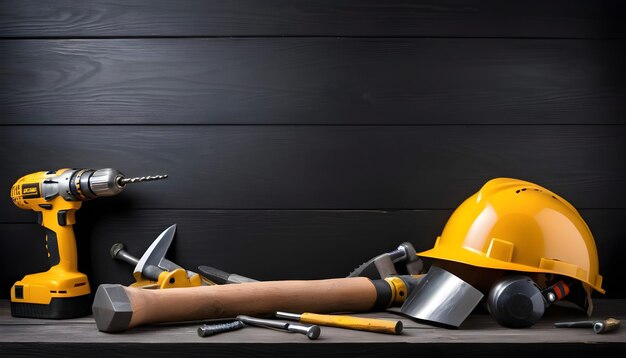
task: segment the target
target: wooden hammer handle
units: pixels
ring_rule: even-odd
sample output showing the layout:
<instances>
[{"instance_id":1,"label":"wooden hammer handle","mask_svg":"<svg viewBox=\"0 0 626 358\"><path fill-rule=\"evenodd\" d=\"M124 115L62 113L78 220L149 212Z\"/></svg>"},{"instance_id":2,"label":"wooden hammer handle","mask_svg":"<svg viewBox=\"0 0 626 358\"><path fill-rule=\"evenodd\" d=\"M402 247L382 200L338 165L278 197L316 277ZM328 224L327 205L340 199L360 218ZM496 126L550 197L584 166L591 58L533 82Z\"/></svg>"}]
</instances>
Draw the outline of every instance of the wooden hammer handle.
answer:
<instances>
[{"instance_id":1,"label":"wooden hammer handle","mask_svg":"<svg viewBox=\"0 0 626 358\"><path fill-rule=\"evenodd\" d=\"M119 331L145 324L153 323L233 317L239 315L255 315L270 314L276 311L315 312L325 313L336 312L359 312L371 310L377 302L377 290L372 281L363 277L304 281L277 281L255 282L238 285L205 286L162 290L154 290L126 287L119 285L101 285L96 294L93 307L94 317L99 330L109 332Z\"/></svg>"}]
</instances>

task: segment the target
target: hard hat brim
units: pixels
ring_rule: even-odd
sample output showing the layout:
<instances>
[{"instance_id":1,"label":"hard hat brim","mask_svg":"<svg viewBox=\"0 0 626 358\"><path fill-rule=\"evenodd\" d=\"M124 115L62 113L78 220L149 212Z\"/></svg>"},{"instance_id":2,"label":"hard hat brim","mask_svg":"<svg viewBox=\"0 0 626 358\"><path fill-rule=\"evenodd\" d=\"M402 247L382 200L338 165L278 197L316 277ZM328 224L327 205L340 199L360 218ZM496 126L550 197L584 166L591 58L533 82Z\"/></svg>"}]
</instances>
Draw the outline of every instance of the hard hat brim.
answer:
<instances>
[{"instance_id":1,"label":"hard hat brim","mask_svg":"<svg viewBox=\"0 0 626 358\"><path fill-rule=\"evenodd\" d=\"M438 249L437 246L435 248L417 253L419 257L450 261L477 267L492 269L508 270L512 271L538 273L547 273L567 276L579 280L600 293L604 294L605 290L601 288L601 286L591 282L587 279L584 279L575 275L564 274L562 270L552 270L540 267L536 267L498 260L497 262L493 258L487 257L483 252L474 252L473 250L465 248L461 250L448 250Z\"/></svg>"}]
</instances>

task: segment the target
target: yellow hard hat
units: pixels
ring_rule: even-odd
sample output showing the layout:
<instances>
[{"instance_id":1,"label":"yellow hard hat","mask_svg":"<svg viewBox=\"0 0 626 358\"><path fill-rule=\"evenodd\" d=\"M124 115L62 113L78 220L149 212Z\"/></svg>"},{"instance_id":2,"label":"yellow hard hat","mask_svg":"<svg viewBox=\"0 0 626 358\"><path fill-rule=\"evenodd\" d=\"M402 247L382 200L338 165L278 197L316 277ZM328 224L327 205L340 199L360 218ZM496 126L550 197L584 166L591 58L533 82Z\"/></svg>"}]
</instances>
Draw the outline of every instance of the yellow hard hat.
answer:
<instances>
[{"instance_id":1,"label":"yellow hard hat","mask_svg":"<svg viewBox=\"0 0 626 358\"><path fill-rule=\"evenodd\" d=\"M560 196L538 185L525 181L508 178L498 178L489 181L475 194L463 202L453 213L432 249L419 253L419 256L456 262L483 268L563 275L577 280L602 293L602 277L599 273L598 255L592 233L575 208Z\"/></svg>"}]
</instances>

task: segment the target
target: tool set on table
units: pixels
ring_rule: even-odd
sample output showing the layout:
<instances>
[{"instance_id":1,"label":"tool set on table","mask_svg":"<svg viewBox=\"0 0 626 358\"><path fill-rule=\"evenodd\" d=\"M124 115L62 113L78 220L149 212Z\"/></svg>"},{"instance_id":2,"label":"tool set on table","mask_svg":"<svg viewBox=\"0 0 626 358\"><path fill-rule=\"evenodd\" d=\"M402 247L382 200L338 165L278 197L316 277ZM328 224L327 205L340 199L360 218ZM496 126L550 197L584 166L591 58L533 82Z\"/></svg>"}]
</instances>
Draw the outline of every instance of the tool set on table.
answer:
<instances>
[{"instance_id":1,"label":"tool set on table","mask_svg":"<svg viewBox=\"0 0 626 358\"><path fill-rule=\"evenodd\" d=\"M589 229L574 207L556 194L535 184L515 179L501 178L491 180L455 210L432 249L418 253L408 241L360 265L346 277L321 280L260 281L205 265L198 266L198 274L164 258L175 236L176 224L165 229L139 258L128 252L122 243L113 244L110 251L112 258L134 266L133 275L136 282L127 287L117 284L103 284L98 287L92 304L88 278L77 270L76 244L72 228L75 223L75 212L85 200L119 194L127 184L166 178L166 175L130 178L113 169L62 169L25 175L12 186L11 197L18 207L35 211L46 232L46 242L51 268L46 272L27 275L11 288L11 312L13 316L61 319L88 315L91 307L98 329L105 332L116 332L146 324L166 322L229 319L200 327L197 335L204 337L252 326L266 327L305 334L311 340L321 335L319 325L399 335L403 327L401 320L380 320L333 313L382 311L394 306L406 317L423 323L446 327L458 327L481 302L499 324L508 327L531 327L542 317L546 309L558 301L569 301L591 315L591 290L603 293L594 239ZM619 327L619 319L556 323L555 327L590 327L597 333L611 332ZM432 263L426 271L423 258Z\"/></svg>"}]
</instances>

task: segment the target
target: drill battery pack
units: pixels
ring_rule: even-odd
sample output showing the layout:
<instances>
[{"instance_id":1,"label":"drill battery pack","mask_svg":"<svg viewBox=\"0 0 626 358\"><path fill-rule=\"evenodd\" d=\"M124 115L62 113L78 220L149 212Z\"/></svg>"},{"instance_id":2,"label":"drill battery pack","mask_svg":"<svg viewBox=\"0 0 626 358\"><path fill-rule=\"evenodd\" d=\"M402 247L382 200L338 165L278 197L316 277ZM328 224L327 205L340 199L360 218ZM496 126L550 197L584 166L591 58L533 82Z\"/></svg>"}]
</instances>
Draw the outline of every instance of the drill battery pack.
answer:
<instances>
[{"instance_id":1,"label":"drill battery pack","mask_svg":"<svg viewBox=\"0 0 626 358\"><path fill-rule=\"evenodd\" d=\"M27 275L21 280L15 283L11 289L11 315L17 317L51 319L59 319L74 318L90 314L92 300L89 282L85 274L78 272L66 272L56 267L44 272Z\"/></svg>"},{"instance_id":2,"label":"drill battery pack","mask_svg":"<svg viewBox=\"0 0 626 358\"><path fill-rule=\"evenodd\" d=\"M11 302L11 315L15 317L50 319L64 319L81 317L91 314L91 295L87 295L65 298L52 298L49 304L26 303L18 302Z\"/></svg>"}]
</instances>

